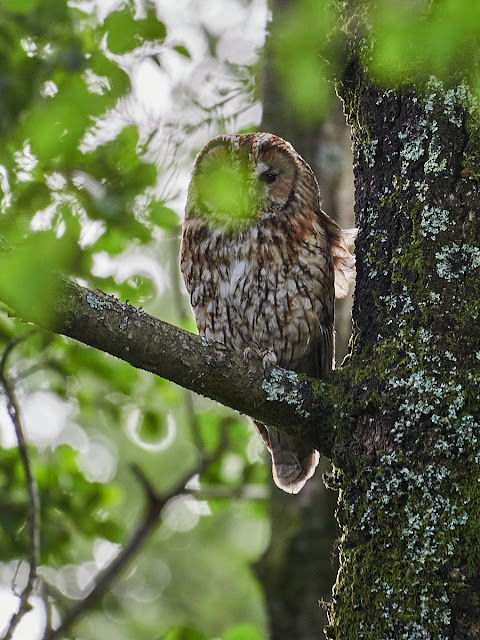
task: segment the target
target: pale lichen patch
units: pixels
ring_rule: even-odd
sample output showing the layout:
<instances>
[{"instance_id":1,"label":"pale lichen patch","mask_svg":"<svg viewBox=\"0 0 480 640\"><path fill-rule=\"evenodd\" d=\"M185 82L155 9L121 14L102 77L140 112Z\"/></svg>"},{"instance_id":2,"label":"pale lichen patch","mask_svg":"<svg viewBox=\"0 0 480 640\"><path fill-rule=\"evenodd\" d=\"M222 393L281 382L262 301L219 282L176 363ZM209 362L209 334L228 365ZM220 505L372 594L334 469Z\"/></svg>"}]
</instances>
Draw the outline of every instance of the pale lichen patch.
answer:
<instances>
[{"instance_id":1,"label":"pale lichen patch","mask_svg":"<svg viewBox=\"0 0 480 640\"><path fill-rule=\"evenodd\" d=\"M303 407L302 399L294 389L298 384L299 380L298 375L294 372L276 367L270 372L270 376L262 381L262 388L267 394L267 400L272 401L278 401L280 400L296 407L300 414L307 418L310 414Z\"/></svg>"},{"instance_id":2,"label":"pale lichen patch","mask_svg":"<svg viewBox=\"0 0 480 640\"><path fill-rule=\"evenodd\" d=\"M443 247L440 251L435 254L437 262L437 272L439 276L449 282L464 276L472 270L480 268L480 247L467 244L460 246L454 243Z\"/></svg>"},{"instance_id":3,"label":"pale lichen patch","mask_svg":"<svg viewBox=\"0 0 480 640\"><path fill-rule=\"evenodd\" d=\"M443 231L444 232L448 230L450 222L450 215L448 210L437 208L439 207L431 207L426 204L422 211L420 225L420 229L423 237L435 240L438 234Z\"/></svg>"}]
</instances>

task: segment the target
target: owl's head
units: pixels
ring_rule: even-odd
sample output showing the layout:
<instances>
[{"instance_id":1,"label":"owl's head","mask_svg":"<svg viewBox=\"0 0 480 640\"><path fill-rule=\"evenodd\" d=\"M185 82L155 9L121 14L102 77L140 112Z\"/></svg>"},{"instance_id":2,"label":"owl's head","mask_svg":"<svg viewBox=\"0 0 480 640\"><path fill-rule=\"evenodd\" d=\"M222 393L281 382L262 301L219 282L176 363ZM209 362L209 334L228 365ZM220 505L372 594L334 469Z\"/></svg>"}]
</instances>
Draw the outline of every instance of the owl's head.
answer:
<instances>
[{"instance_id":1,"label":"owl's head","mask_svg":"<svg viewBox=\"0 0 480 640\"><path fill-rule=\"evenodd\" d=\"M318 199L318 186L311 170L290 144L281 138L267 133L219 136L211 141L201 150L196 159L189 189L186 211L187 218L200 217L213 227L230 232L239 232L258 221L263 216L271 216L281 211L293 200L299 179L307 177L311 185L311 194Z\"/></svg>"}]
</instances>

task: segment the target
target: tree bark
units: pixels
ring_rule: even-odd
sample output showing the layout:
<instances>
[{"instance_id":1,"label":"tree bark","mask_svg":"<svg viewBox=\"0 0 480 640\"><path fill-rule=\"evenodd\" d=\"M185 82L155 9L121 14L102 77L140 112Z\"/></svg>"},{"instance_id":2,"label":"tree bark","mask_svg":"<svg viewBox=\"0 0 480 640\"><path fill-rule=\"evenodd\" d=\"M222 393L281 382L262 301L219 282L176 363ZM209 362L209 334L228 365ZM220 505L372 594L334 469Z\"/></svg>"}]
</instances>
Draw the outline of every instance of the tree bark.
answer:
<instances>
[{"instance_id":1,"label":"tree bark","mask_svg":"<svg viewBox=\"0 0 480 640\"><path fill-rule=\"evenodd\" d=\"M353 134L356 215L359 234L357 245L357 278L353 315L355 331L351 366L357 381L349 391L347 414L352 417L346 431L340 435L334 456L341 488L337 515L342 529L340 568L329 613L328 638L341 640L364 638L464 639L480 637L480 406L478 395L480 376L480 311L479 136L478 111L466 85L458 81L448 87L432 76L423 87L383 91L371 82L357 56L353 39L350 56L339 85Z\"/></svg>"}]
</instances>

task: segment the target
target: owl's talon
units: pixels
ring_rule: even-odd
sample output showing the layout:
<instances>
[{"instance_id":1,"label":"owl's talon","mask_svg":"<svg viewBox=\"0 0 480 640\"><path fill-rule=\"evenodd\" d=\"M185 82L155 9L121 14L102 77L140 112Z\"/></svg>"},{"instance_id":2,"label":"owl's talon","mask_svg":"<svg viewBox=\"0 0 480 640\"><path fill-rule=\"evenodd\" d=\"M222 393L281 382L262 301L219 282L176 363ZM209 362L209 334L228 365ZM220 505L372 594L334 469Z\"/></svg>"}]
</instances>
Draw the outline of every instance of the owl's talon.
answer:
<instances>
[{"instance_id":1,"label":"owl's talon","mask_svg":"<svg viewBox=\"0 0 480 640\"><path fill-rule=\"evenodd\" d=\"M272 371L277 365L277 358L276 354L272 351L268 350L268 351L263 352L263 356L262 361L265 377L269 377Z\"/></svg>"},{"instance_id":2,"label":"owl's talon","mask_svg":"<svg viewBox=\"0 0 480 640\"><path fill-rule=\"evenodd\" d=\"M250 358L262 360L263 369L266 377L269 377L271 372L277 365L278 360L276 354L271 350L262 350L250 347L246 347L243 352L243 359L247 364Z\"/></svg>"}]
</instances>

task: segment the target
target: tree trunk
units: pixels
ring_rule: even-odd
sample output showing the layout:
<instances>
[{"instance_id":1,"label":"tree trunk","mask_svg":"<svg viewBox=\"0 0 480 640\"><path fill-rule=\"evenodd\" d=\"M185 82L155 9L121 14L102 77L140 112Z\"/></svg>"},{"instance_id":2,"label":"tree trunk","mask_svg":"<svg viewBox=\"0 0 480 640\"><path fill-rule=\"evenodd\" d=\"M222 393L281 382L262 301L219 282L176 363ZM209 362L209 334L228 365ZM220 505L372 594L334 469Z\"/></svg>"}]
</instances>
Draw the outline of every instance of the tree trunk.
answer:
<instances>
[{"instance_id":1,"label":"tree trunk","mask_svg":"<svg viewBox=\"0 0 480 640\"><path fill-rule=\"evenodd\" d=\"M373 85L356 59L351 57L339 85L352 130L357 224L357 278L354 305L354 347L348 367L352 384L338 441L333 457L341 489L337 516L342 529L339 570L329 617L328 637L338 639L459 639L480 637L480 405L478 397L480 378L480 312L479 137L478 113L467 86L460 83L448 88L432 76L423 88L383 91Z\"/></svg>"}]
</instances>

